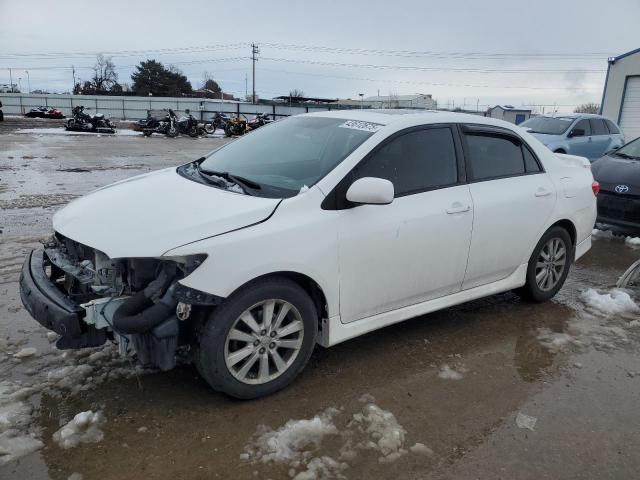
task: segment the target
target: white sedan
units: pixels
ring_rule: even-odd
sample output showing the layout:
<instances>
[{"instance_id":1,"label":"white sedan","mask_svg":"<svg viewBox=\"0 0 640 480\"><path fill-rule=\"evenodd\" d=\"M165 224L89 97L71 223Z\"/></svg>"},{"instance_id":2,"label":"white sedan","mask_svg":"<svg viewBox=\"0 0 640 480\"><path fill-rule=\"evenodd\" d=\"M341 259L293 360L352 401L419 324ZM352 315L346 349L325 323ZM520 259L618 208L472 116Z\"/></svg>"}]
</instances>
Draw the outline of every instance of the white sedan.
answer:
<instances>
[{"instance_id":1,"label":"white sedan","mask_svg":"<svg viewBox=\"0 0 640 480\"><path fill-rule=\"evenodd\" d=\"M524 130L502 121L464 114L391 110L334 111L290 117L257 130L189 164L135 177L96 191L69 204L53 217L54 237L26 259L21 280L22 301L37 321L62 335L58 348L97 346L111 339L146 365L167 369L174 367L176 350L188 345L196 367L213 388L242 399L267 395L289 384L304 367L317 343L326 347L406 319L513 288L532 301L547 301L561 289L572 263L590 249L598 189L586 158L553 154Z\"/></svg>"}]
</instances>

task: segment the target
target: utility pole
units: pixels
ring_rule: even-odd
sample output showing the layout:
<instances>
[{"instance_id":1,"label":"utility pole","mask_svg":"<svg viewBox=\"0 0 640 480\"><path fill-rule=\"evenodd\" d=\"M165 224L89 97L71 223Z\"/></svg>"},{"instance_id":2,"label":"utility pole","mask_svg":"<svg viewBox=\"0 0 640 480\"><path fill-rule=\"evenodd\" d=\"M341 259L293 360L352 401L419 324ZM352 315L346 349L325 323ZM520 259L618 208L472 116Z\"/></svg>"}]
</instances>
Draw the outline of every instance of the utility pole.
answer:
<instances>
[{"instance_id":1,"label":"utility pole","mask_svg":"<svg viewBox=\"0 0 640 480\"><path fill-rule=\"evenodd\" d=\"M73 84L71 91L72 95L73 93L75 88L76 82L75 73L75 69L73 65L72 66Z\"/></svg>"},{"instance_id":2,"label":"utility pole","mask_svg":"<svg viewBox=\"0 0 640 480\"><path fill-rule=\"evenodd\" d=\"M15 93L14 92L12 77L12 70L13 69L9 68L10 80L10 89L11 93Z\"/></svg>"},{"instance_id":3,"label":"utility pole","mask_svg":"<svg viewBox=\"0 0 640 480\"><path fill-rule=\"evenodd\" d=\"M247 98L248 94L248 78L246 73L245 75L245 99Z\"/></svg>"},{"instance_id":4,"label":"utility pole","mask_svg":"<svg viewBox=\"0 0 640 480\"><path fill-rule=\"evenodd\" d=\"M30 76L28 70L25 70L26 74L27 74L28 82L28 93L31 94L30 80Z\"/></svg>"},{"instance_id":5,"label":"utility pole","mask_svg":"<svg viewBox=\"0 0 640 480\"><path fill-rule=\"evenodd\" d=\"M257 56L259 53L259 49L257 45L253 43L251 44L252 50L252 100L252 104L256 104L255 82L255 63L257 60Z\"/></svg>"}]
</instances>

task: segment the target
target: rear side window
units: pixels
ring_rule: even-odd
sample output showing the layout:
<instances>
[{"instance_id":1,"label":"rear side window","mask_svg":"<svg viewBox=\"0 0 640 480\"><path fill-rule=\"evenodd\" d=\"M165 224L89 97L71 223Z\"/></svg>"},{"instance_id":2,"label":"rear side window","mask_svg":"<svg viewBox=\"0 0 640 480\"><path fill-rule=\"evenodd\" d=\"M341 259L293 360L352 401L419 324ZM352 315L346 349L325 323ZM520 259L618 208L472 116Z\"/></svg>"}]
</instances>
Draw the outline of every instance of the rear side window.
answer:
<instances>
[{"instance_id":1,"label":"rear side window","mask_svg":"<svg viewBox=\"0 0 640 480\"><path fill-rule=\"evenodd\" d=\"M611 121L607 119L604 119L610 133L611 134L620 134L620 131L618 127Z\"/></svg>"},{"instance_id":2,"label":"rear side window","mask_svg":"<svg viewBox=\"0 0 640 480\"><path fill-rule=\"evenodd\" d=\"M453 135L451 129L447 127L420 130L407 133L393 139L387 144L373 154L354 170L354 179L366 177L376 177L390 180L394 185L395 195L399 196L456 184L458 180L456 157Z\"/></svg>"},{"instance_id":3,"label":"rear side window","mask_svg":"<svg viewBox=\"0 0 640 480\"><path fill-rule=\"evenodd\" d=\"M522 149L524 157L525 167L527 173L533 173L540 172L541 169L536 159L529 149L522 144Z\"/></svg>"},{"instance_id":4,"label":"rear side window","mask_svg":"<svg viewBox=\"0 0 640 480\"><path fill-rule=\"evenodd\" d=\"M474 180L481 180L518 175L526 173L523 153L520 142L509 137L498 136L483 134L466 134L467 153L472 176Z\"/></svg>"},{"instance_id":5,"label":"rear side window","mask_svg":"<svg viewBox=\"0 0 640 480\"><path fill-rule=\"evenodd\" d=\"M589 120L585 119L578 121L573 128L573 130L580 129L584 130L584 136L590 136L591 134L591 130L589 122Z\"/></svg>"},{"instance_id":6,"label":"rear side window","mask_svg":"<svg viewBox=\"0 0 640 480\"><path fill-rule=\"evenodd\" d=\"M590 123L591 127L592 135L607 135L610 133L609 132L603 120L601 119L590 119Z\"/></svg>"}]
</instances>

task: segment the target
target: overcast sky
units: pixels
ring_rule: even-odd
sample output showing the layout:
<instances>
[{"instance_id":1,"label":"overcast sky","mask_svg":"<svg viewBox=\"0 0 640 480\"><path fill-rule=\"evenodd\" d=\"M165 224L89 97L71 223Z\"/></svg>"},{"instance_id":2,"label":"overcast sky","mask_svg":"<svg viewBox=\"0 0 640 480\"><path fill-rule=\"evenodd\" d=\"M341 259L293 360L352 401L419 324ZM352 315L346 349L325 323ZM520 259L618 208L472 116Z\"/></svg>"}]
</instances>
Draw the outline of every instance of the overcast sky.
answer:
<instances>
[{"instance_id":1,"label":"overcast sky","mask_svg":"<svg viewBox=\"0 0 640 480\"><path fill-rule=\"evenodd\" d=\"M9 83L9 67L13 68L13 79L27 92L27 69L31 88L64 92L72 88L71 64L75 66L77 79L89 80L95 53L106 52L113 57L121 83L129 83L133 65L150 57L179 67L197 89L205 71L210 72L226 91L244 96L246 75L251 89L250 42L261 46L256 76L256 91L263 99L286 94L295 87L309 96L358 99L358 95L432 93L441 106L485 107L497 103L546 105L546 112L555 104L560 111L571 111L576 104L600 100L608 58L639 47L640 0L581 1L569 0L491 0L421 1L417 0L243 1L238 2L137 0L100 2L68 0L64 1L0 0L0 83Z\"/></svg>"}]
</instances>

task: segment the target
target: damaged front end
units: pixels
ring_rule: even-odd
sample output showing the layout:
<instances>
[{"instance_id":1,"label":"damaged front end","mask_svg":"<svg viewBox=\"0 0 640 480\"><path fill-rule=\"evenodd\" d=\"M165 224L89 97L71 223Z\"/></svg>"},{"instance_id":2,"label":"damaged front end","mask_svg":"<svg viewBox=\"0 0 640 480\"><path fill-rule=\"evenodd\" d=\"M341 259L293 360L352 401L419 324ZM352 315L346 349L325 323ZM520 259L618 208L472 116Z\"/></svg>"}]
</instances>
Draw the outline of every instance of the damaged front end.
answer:
<instances>
[{"instance_id":1,"label":"damaged front end","mask_svg":"<svg viewBox=\"0 0 640 480\"><path fill-rule=\"evenodd\" d=\"M108 340L116 342L122 354L134 351L143 365L166 370L175 367L175 354L179 343L188 342L192 306L216 305L220 298L183 286L177 282L188 275L204 261L207 255L196 255L185 257L135 258L111 259L102 252L55 233L41 248L31 252L24 263L20 280L20 287L22 302L33 318L44 326L60 335L56 345L59 349L73 349L100 346Z\"/></svg>"}]
</instances>

